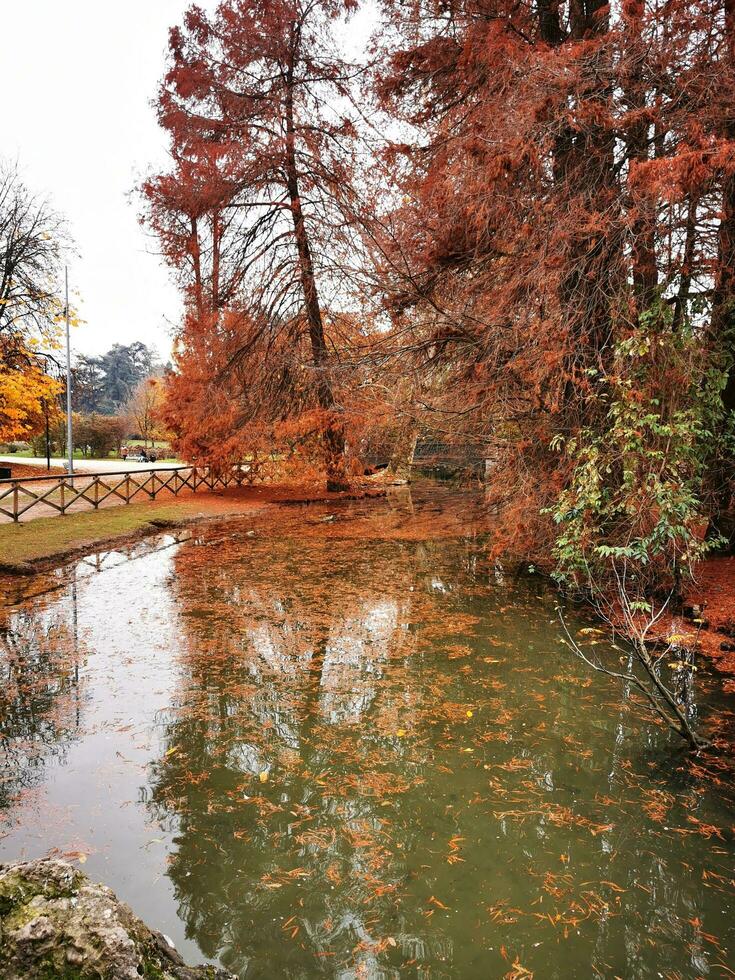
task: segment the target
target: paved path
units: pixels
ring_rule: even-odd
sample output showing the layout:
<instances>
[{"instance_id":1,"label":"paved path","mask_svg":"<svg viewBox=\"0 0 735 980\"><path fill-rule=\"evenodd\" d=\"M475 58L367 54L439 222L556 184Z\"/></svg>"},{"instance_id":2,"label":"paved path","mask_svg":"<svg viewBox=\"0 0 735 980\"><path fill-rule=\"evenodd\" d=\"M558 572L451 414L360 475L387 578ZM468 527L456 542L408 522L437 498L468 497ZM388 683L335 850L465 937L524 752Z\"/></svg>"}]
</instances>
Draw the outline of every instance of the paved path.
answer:
<instances>
[{"instance_id":1,"label":"paved path","mask_svg":"<svg viewBox=\"0 0 735 980\"><path fill-rule=\"evenodd\" d=\"M101 460L85 459L74 459L75 470L81 473L137 472L138 471L167 469L187 465L181 462L160 462L152 463L130 462L110 458ZM9 464L13 463L39 467L45 470L47 465L46 457L36 458L26 458L15 455L0 456L0 464ZM67 461L66 459L51 457L51 466L62 468ZM44 472L39 472L39 476L43 476Z\"/></svg>"}]
</instances>

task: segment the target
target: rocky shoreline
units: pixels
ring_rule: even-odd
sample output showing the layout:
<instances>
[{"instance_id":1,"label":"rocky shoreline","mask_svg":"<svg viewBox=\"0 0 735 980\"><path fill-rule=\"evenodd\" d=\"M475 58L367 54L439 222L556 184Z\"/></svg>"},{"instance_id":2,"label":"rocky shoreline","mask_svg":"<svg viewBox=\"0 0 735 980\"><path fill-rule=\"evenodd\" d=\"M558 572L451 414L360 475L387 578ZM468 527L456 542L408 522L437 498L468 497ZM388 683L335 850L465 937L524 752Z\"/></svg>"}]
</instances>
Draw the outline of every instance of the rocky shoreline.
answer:
<instances>
[{"instance_id":1,"label":"rocky shoreline","mask_svg":"<svg viewBox=\"0 0 735 980\"><path fill-rule=\"evenodd\" d=\"M138 980L142 977L151 980L237 980L232 974L211 966L188 967L166 937L145 925L108 887L92 882L85 874L59 859L42 859L34 861L0 866L0 976L7 980Z\"/></svg>"}]
</instances>

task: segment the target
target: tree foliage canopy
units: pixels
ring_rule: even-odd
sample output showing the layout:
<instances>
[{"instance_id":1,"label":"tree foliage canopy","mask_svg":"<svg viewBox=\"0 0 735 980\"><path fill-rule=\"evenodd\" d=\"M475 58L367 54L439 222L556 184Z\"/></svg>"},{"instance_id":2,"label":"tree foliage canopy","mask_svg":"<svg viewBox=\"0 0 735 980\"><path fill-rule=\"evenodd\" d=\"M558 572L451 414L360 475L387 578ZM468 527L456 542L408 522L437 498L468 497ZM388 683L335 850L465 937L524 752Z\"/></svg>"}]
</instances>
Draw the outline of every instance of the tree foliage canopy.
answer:
<instances>
[{"instance_id":1,"label":"tree foliage canopy","mask_svg":"<svg viewBox=\"0 0 735 980\"><path fill-rule=\"evenodd\" d=\"M61 277L63 257L69 242L64 220L52 210L46 201L32 194L24 184L16 167L0 161L0 441L27 439L44 424L48 413L53 419L57 414L56 398L61 388L51 375L55 360L54 353L63 306L61 295Z\"/></svg>"},{"instance_id":2,"label":"tree foliage canopy","mask_svg":"<svg viewBox=\"0 0 735 980\"><path fill-rule=\"evenodd\" d=\"M502 515L495 547L523 554L554 553L567 580L594 557L595 574L611 575L610 556L624 554L655 570L657 583L675 579L721 535L732 507L733 469L735 242L735 9L732 0L647 0L511 3L506 0L383 0L369 59L355 67L339 52L333 27L353 4L225 0L210 17L195 7L171 34L169 65L159 96L159 120L171 138L173 169L146 182L147 216L189 299L175 375L169 380L168 417L186 452L242 454L249 442L278 441L277 426L321 439L334 476L335 457L366 452L373 430L397 414L392 437L408 446L421 434L469 447L493 472L489 494Z\"/></svg>"}]
</instances>

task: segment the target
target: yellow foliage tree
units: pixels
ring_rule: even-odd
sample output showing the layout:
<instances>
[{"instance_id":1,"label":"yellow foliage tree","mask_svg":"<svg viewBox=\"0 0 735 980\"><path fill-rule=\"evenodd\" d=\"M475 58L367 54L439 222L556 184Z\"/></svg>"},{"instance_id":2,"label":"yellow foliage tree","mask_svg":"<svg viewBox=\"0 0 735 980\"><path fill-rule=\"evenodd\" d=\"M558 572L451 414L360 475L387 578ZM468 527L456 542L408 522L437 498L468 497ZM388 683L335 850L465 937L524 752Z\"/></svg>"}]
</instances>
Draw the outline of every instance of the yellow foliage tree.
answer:
<instances>
[{"instance_id":1,"label":"yellow foliage tree","mask_svg":"<svg viewBox=\"0 0 735 980\"><path fill-rule=\"evenodd\" d=\"M47 375L39 364L30 357L11 365L0 356L0 441L5 442L30 439L41 431L45 425L47 411L51 422L56 421L60 415L57 398L62 388L59 382Z\"/></svg>"}]
</instances>

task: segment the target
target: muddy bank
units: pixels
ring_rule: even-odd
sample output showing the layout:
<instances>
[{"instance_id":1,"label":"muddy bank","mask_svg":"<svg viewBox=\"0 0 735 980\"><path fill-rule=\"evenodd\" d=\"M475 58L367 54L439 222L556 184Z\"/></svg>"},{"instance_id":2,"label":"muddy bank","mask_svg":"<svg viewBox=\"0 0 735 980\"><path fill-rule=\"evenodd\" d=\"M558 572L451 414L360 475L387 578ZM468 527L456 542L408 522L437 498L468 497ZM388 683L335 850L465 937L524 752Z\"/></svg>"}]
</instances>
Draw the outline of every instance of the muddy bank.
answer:
<instances>
[{"instance_id":1,"label":"muddy bank","mask_svg":"<svg viewBox=\"0 0 735 980\"><path fill-rule=\"evenodd\" d=\"M704 561L697 571L697 580L687 590L681 615L667 617L660 625L657 634L663 638L675 636L681 645L712 660L716 668L724 673L735 674L735 556L714 556ZM726 688L735 692L735 681L726 681Z\"/></svg>"}]
</instances>

